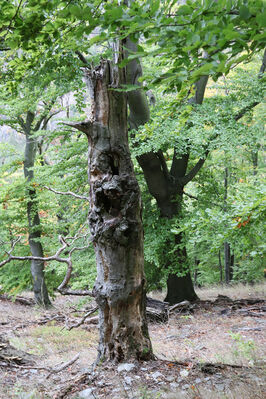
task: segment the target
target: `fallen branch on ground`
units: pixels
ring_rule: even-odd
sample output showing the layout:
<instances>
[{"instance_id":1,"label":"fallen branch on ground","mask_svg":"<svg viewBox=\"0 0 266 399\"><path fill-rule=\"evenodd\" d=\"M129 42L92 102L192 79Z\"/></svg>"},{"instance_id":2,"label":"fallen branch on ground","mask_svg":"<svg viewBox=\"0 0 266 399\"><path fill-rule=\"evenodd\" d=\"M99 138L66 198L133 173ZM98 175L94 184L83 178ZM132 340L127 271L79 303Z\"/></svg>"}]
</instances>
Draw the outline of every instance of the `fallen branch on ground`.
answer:
<instances>
[{"instance_id":1,"label":"fallen branch on ground","mask_svg":"<svg viewBox=\"0 0 266 399\"><path fill-rule=\"evenodd\" d=\"M177 309L191 309L191 306L193 306L189 301L185 300L185 301L180 302L170 307L169 308L169 312L173 311Z\"/></svg>"},{"instance_id":2,"label":"fallen branch on ground","mask_svg":"<svg viewBox=\"0 0 266 399\"><path fill-rule=\"evenodd\" d=\"M0 335L0 362L1 366L6 367L20 367L20 365L29 365L30 367L34 366L35 361L35 357L34 356L12 346L7 339Z\"/></svg>"},{"instance_id":3,"label":"fallen branch on ground","mask_svg":"<svg viewBox=\"0 0 266 399\"><path fill-rule=\"evenodd\" d=\"M13 297L7 294L0 294L0 300L11 301L15 303L21 304L25 306L33 306L35 305L35 301L34 300L30 298L26 298L21 296L17 296Z\"/></svg>"},{"instance_id":4,"label":"fallen branch on ground","mask_svg":"<svg viewBox=\"0 0 266 399\"><path fill-rule=\"evenodd\" d=\"M9 342L0 336L0 366L5 367L20 369L33 370L41 370L46 371L49 373L46 378L48 379L52 374L58 373L62 371L77 361L80 355L79 353L76 355L69 361L59 365L53 368L49 367L35 366L34 363L33 356L27 353L17 349L10 345ZM28 366L23 364L29 364Z\"/></svg>"},{"instance_id":5,"label":"fallen branch on ground","mask_svg":"<svg viewBox=\"0 0 266 399\"><path fill-rule=\"evenodd\" d=\"M168 320L169 316L168 308L168 304L167 302L163 302L149 297L146 297L146 312L147 316L150 321L158 321L165 322Z\"/></svg>"},{"instance_id":6,"label":"fallen branch on ground","mask_svg":"<svg viewBox=\"0 0 266 399\"><path fill-rule=\"evenodd\" d=\"M88 378L89 380L88 374L85 374L85 373L76 378L75 378L73 382L72 382L67 386L62 388L58 391L53 396L54 399L64 399L76 386L80 386L80 384L87 382ZM89 381L91 382L94 380L92 379Z\"/></svg>"},{"instance_id":7,"label":"fallen branch on ground","mask_svg":"<svg viewBox=\"0 0 266 399\"><path fill-rule=\"evenodd\" d=\"M168 362L175 365L185 367L192 369L193 369L197 368L206 373L213 374L218 370L225 369L226 367L238 369L250 369L250 366L236 364L220 363L222 362L217 363L203 362L205 363L198 362L194 363L189 360L185 361L178 361L164 360L162 361ZM254 368L260 369L262 367L255 366L257 367L251 367Z\"/></svg>"},{"instance_id":8,"label":"fallen branch on ground","mask_svg":"<svg viewBox=\"0 0 266 399\"><path fill-rule=\"evenodd\" d=\"M62 364L61 366L57 366L57 367L52 369L51 372L47 375L46 379L48 379L52 374L61 372L61 371L65 369L71 365L78 360L78 359L80 355L79 352L76 356L69 361Z\"/></svg>"}]
</instances>

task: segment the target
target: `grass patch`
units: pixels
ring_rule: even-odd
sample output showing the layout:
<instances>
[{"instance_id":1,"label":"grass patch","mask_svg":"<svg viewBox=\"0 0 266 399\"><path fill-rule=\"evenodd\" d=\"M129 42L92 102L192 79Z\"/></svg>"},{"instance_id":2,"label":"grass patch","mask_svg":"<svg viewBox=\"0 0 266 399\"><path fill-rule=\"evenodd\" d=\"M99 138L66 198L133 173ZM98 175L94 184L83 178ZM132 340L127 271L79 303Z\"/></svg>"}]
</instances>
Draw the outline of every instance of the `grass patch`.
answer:
<instances>
[{"instance_id":1,"label":"grass patch","mask_svg":"<svg viewBox=\"0 0 266 399\"><path fill-rule=\"evenodd\" d=\"M259 282L261 283L256 283L252 285L250 284L236 283L232 283L228 285L222 284L208 286L196 289L197 294L201 300L214 300L218 294L227 296L233 299L255 298L259 297L263 298L264 296L265 298L266 286L265 282Z\"/></svg>"},{"instance_id":2,"label":"grass patch","mask_svg":"<svg viewBox=\"0 0 266 399\"><path fill-rule=\"evenodd\" d=\"M262 282L252 284L236 283L233 282L227 285L225 284L219 284L207 286L200 288L195 289L197 294L201 300L212 300L216 299L218 295L225 295L233 299L239 299L265 297L266 289L266 284L264 281ZM162 291L154 291L149 293L148 295L155 299L158 299L163 301L166 296L166 291L164 290Z\"/></svg>"},{"instance_id":3,"label":"grass patch","mask_svg":"<svg viewBox=\"0 0 266 399\"><path fill-rule=\"evenodd\" d=\"M35 328L28 329L26 336L15 337L10 340L11 342L16 348L21 349L35 355L41 356L48 353L57 352L61 353L64 352L68 352L74 350L78 350L81 348L88 348L97 345L98 339L97 331L86 331L79 329L73 329L69 331L60 326L56 326L49 324L51 325L39 326Z\"/></svg>"}]
</instances>

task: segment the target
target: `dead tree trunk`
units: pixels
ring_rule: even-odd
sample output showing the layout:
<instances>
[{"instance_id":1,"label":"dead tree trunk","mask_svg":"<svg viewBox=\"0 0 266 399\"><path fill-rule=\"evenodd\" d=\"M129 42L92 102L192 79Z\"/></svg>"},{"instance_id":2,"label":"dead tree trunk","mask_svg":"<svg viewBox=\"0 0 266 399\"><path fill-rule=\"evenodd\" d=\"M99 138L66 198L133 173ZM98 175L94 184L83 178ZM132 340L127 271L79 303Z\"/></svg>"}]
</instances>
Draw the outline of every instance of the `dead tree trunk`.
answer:
<instances>
[{"instance_id":1,"label":"dead tree trunk","mask_svg":"<svg viewBox=\"0 0 266 399\"><path fill-rule=\"evenodd\" d=\"M111 360L122 361L128 359L152 359L152 350L148 332L145 310L145 287L143 245L143 232L141 216L141 201L139 187L135 177L128 146L126 93L115 91L125 81L124 72L115 67L109 61L102 61L100 66L87 72L87 79L92 98L92 118L90 122L75 124L76 128L86 133L89 143L89 160L90 206L89 223L96 255L97 269L97 278L94 289L94 293L99 307L99 317L100 339L98 360Z\"/></svg>"}]
</instances>

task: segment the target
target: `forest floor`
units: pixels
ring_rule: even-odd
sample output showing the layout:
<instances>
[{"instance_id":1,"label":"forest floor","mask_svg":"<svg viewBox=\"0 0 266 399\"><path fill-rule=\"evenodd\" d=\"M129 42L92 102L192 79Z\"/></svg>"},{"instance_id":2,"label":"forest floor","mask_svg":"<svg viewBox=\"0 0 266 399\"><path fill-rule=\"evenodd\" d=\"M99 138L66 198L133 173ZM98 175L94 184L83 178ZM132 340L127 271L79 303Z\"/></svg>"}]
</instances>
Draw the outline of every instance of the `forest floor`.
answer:
<instances>
[{"instance_id":1,"label":"forest floor","mask_svg":"<svg viewBox=\"0 0 266 399\"><path fill-rule=\"evenodd\" d=\"M168 322L155 322L148 324L156 360L150 362L130 363L119 365L102 365L92 368L97 355L98 332L95 323L95 315L76 328L67 329L79 321L87 311L95 305L87 299L56 297L52 310L44 311L37 307L10 301L0 295L0 399L59 399L63 398L112 399L260 399L266 398L265 369L265 343L266 339L265 298L266 285L218 287L197 290L202 302L195 307L179 309L171 313ZM23 297L30 298L30 294L23 294ZM241 298L249 301L237 302ZM160 293L156 298L163 299ZM218 294L227 296L217 298ZM261 300L253 303L252 299Z\"/></svg>"}]
</instances>

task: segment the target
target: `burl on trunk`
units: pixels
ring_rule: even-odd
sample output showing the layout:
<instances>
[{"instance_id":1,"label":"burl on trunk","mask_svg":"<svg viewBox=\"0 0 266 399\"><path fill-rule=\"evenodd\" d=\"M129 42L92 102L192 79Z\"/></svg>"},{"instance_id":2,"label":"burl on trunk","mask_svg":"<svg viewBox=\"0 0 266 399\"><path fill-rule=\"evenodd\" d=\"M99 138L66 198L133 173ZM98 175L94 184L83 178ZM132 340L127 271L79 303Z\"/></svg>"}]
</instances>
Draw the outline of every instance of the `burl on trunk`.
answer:
<instances>
[{"instance_id":1,"label":"burl on trunk","mask_svg":"<svg viewBox=\"0 0 266 399\"><path fill-rule=\"evenodd\" d=\"M99 308L99 326L100 330L99 359L120 361L132 358L137 359L152 359L152 350L148 332L145 310L145 286L143 248L143 232L141 216L141 200L139 187L135 177L128 146L127 111L126 93L116 91L125 80L124 71L118 68L108 61L102 61L99 67L87 71L86 75L92 99L92 115L90 121L75 124L76 128L86 133L89 143L89 166L88 171L90 187L90 206L89 223L96 255L97 267L97 279L95 284L94 291Z\"/></svg>"}]
</instances>

